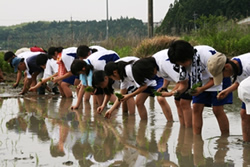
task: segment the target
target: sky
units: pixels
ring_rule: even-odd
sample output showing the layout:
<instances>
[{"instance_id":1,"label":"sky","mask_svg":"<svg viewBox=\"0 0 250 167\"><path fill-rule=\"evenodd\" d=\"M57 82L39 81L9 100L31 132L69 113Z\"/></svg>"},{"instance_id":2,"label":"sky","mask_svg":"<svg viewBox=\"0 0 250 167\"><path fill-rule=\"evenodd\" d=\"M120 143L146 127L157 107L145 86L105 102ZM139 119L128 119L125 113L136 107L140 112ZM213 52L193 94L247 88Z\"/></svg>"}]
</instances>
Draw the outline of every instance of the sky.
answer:
<instances>
[{"instance_id":1,"label":"sky","mask_svg":"<svg viewBox=\"0 0 250 167\"><path fill-rule=\"evenodd\" d=\"M96 20L98 21L107 19L106 4L107 0L0 0L0 26L7 26L14 25L22 23L30 22L43 21L71 21L69 20L78 21ZM122 17L134 18L142 20L143 22L147 22L148 18L147 14L148 12L148 0L108 0L108 12L109 18L112 17L112 19L118 19ZM163 20L168 10L170 4L174 2L174 0L153 0L153 16L154 22L158 22Z\"/></svg>"}]
</instances>

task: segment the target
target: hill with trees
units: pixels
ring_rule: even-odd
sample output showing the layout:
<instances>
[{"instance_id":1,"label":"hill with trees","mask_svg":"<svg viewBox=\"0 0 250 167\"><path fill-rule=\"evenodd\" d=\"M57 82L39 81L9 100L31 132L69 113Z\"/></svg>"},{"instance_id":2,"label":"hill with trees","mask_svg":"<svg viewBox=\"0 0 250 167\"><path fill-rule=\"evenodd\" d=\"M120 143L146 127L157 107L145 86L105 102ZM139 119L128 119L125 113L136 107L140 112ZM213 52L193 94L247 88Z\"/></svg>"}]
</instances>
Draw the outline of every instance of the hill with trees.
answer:
<instances>
[{"instance_id":1,"label":"hill with trees","mask_svg":"<svg viewBox=\"0 0 250 167\"><path fill-rule=\"evenodd\" d=\"M57 22L55 21L51 22L37 21L39 22L26 23L13 26L4 27L0 27L0 46L2 49L15 50L21 47L28 47L36 45L42 47L46 49L50 46L62 46L66 47L71 46L76 46L82 44L87 44L93 41L97 43L106 39L106 19L101 21L65 21ZM127 39L130 38L145 38L147 35L147 26L140 20L133 18L122 18L114 20L111 18L108 23L109 27L109 38L114 38L123 37Z\"/></svg>"},{"instance_id":2,"label":"hill with trees","mask_svg":"<svg viewBox=\"0 0 250 167\"><path fill-rule=\"evenodd\" d=\"M195 29L200 27L196 24L196 20L201 17L212 15L217 16L223 16L229 19L239 20L248 16L250 1L248 0L179 0L175 0L174 4L171 4L169 9L160 27L157 28L156 31L157 34L168 34L175 35L183 33L187 33Z\"/></svg>"}]
</instances>

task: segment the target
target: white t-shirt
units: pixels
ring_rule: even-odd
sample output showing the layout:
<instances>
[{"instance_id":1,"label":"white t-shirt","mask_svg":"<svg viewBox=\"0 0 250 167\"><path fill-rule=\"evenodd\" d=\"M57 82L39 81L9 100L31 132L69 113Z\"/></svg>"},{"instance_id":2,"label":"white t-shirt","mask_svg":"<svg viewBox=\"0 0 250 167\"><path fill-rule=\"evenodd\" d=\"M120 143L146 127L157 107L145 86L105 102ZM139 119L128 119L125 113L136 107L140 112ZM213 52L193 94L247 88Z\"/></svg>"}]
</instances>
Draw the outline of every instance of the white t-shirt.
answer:
<instances>
[{"instance_id":1,"label":"white t-shirt","mask_svg":"<svg viewBox=\"0 0 250 167\"><path fill-rule=\"evenodd\" d=\"M132 86L138 86L135 83L132 73L132 64L129 64L125 66L125 71L127 76L126 78L125 76L123 81L121 81L120 89L127 89ZM121 58L114 62L117 62L122 61L127 62L134 61L133 63L138 60L139 60L139 58L134 56L129 56ZM129 79L128 74L130 77L131 78L133 79Z\"/></svg>"},{"instance_id":2,"label":"white t-shirt","mask_svg":"<svg viewBox=\"0 0 250 167\"><path fill-rule=\"evenodd\" d=\"M125 70L127 77L125 77L122 86L121 84L121 89L124 89L129 87L127 86L131 86L133 85L137 87L138 89L141 85L138 84L135 80L133 76L132 69L132 65L127 65L125 68ZM152 86L152 87L157 85L156 81L155 80L151 80L147 79L146 78L145 83L148 86Z\"/></svg>"},{"instance_id":3,"label":"white t-shirt","mask_svg":"<svg viewBox=\"0 0 250 167\"><path fill-rule=\"evenodd\" d=\"M250 53L246 53L241 55L231 58L233 59L231 60L237 60L239 62L241 70L241 72L237 77L236 83L237 82L239 83L248 77L249 75L250 77Z\"/></svg>"},{"instance_id":4,"label":"white t-shirt","mask_svg":"<svg viewBox=\"0 0 250 167\"><path fill-rule=\"evenodd\" d=\"M27 77L28 78L30 78L28 79L32 78L32 74L30 74L30 69L28 64L30 63L26 61L28 60L26 59L33 57L31 56L36 56L40 54L46 54L43 52L24 52L20 54L19 53L18 57L23 58L24 58L24 62L26 67L25 73L26 71ZM34 62L33 63L34 65Z\"/></svg>"},{"instance_id":5,"label":"white t-shirt","mask_svg":"<svg viewBox=\"0 0 250 167\"><path fill-rule=\"evenodd\" d=\"M48 59L46 64L46 68L44 70L43 78L47 78L58 72L58 65L56 60L52 59Z\"/></svg>"},{"instance_id":6,"label":"white t-shirt","mask_svg":"<svg viewBox=\"0 0 250 167\"><path fill-rule=\"evenodd\" d=\"M208 59L214 54L217 52L215 49L209 46L203 45L201 45L193 47L198 51L194 55L196 59L195 61L198 61L195 63L200 65L196 67L194 66L195 62L194 61L190 68L186 68L187 72L185 77L188 79L188 72L190 75L191 83L193 83L192 80L198 80L198 76L200 77L203 85L204 85L213 77L209 71L208 72L207 65ZM206 91L218 91L222 90L222 84L218 85L215 85L205 90ZM193 72L197 70L198 67L198 72ZM196 84L196 81L195 82Z\"/></svg>"},{"instance_id":7,"label":"white t-shirt","mask_svg":"<svg viewBox=\"0 0 250 167\"><path fill-rule=\"evenodd\" d=\"M43 52L36 52L26 51L24 52L23 52L17 55L17 57L26 59L26 58L36 55L43 53L41 54L46 54Z\"/></svg>"},{"instance_id":8,"label":"white t-shirt","mask_svg":"<svg viewBox=\"0 0 250 167\"><path fill-rule=\"evenodd\" d=\"M115 61L119 59L119 57L117 53L111 50L102 50L104 51L99 51L91 54L87 59L88 62L93 66L94 70L104 70L104 68L106 64L107 63L111 61Z\"/></svg>"},{"instance_id":9,"label":"white t-shirt","mask_svg":"<svg viewBox=\"0 0 250 167\"><path fill-rule=\"evenodd\" d=\"M92 49L97 49L99 51L103 51L107 50L107 49L101 46L95 45L88 47Z\"/></svg>"},{"instance_id":10,"label":"white t-shirt","mask_svg":"<svg viewBox=\"0 0 250 167\"><path fill-rule=\"evenodd\" d=\"M174 70L174 64L171 63L168 56L168 49L164 49L154 54L152 57L154 57L159 68L157 71L157 76L160 77L161 77L169 81L179 82L179 74L178 72Z\"/></svg>"},{"instance_id":11,"label":"white t-shirt","mask_svg":"<svg viewBox=\"0 0 250 167\"><path fill-rule=\"evenodd\" d=\"M136 62L135 61L139 60L139 58L134 56L125 56L127 57L123 57L115 61L116 62L122 61L127 62L132 61Z\"/></svg>"},{"instance_id":12,"label":"white t-shirt","mask_svg":"<svg viewBox=\"0 0 250 167\"><path fill-rule=\"evenodd\" d=\"M64 64L67 71L71 71L70 68L73 61L75 60L76 56L77 47L71 47L69 48L63 49L61 57L62 57L62 60Z\"/></svg>"}]
</instances>

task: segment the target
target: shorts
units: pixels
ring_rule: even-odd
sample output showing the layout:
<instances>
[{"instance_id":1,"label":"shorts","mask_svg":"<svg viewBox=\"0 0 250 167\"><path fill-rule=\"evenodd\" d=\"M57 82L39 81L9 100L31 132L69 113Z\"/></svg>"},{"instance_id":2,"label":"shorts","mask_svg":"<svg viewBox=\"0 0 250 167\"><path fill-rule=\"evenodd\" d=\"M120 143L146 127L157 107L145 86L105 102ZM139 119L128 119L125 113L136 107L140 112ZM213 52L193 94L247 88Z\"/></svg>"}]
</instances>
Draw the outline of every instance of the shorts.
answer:
<instances>
[{"instance_id":1,"label":"shorts","mask_svg":"<svg viewBox=\"0 0 250 167\"><path fill-rule=\"evenodd\" d=\"M219 106L226 104L227 104L227 99L218 100L216 96L217 96L217 91L215 91L209 92L205 91L203 92L197 96L193 96L193 103L196 103L205 104L206 107Z\"/></svg>"},{"instance_id":2,"label":"shorts","mask_svg":"<svg viewBox=\"0 0 250 167\"><path fill-rule=\"evenodd\" d=\"M194 98L189 94L188 94L186 90L185 92L180 95L181 96L175 97L173 98L177 101L180 101L180 99L191 100Z\"/></svg>"},{"instance_id":3,"label":"shorts","mask_svg":"<svg viewBox=\"0 0 250 167\"><path fill-rule=\"evenodd\" d=\"M132 93L137 90L137 87L135 86L130 86L127 90L126 94L127 93L128 94Z\"/></svg>"},{"instance_id":4,"label":"shorts","mask_svg":"<svg viewBox=\"0 0 250 167\"><path fill-rule=\"evenodd\" d=\"M62 80L62 81L72 85L74 85L74 83L75 79L79 79L79 77L74 75L72 76L71 76L67 78Z\"/></svg>"},{"instance_id":5,"label":"shorts","mask_svg":"<svg viewBox=\"0 0 250 167\"><path fill-rule=\"evenodd\" d=\"M222 87L223 90L229 87L230 85L231 87L231 78L229 77L225 78L223 78L223 89ZM233 93L231 93L233 92L229 93L227 97L225 99L225 104L232 104L233 102Z\"/></svg>"},{"instance_id":6,"label":"shorts","mask_svg":"<svg viewBox=\"0 0 250 167\"><path fill-rule=\"evenodd\" d=\"M244 102L242 102L242 104L241 109L242 109L246 110L246 106Z\"/></svg>"},{"instance_id":7,"label":"shorts","mask_svg":"<svg viewBox=\"0 0 250 167\"><path fill-rule=\"evenodd\" d=\"M187 92L191 87L191 83L189 78L188 86L187 90L179 96L174 98L176 101L180 101L180 99L191 100L192 100L192 96L188 93Z\"/></svg>"},{"instance_id":8,"label":"shorts","mask_svg":"<svg viewBox=\"0 0 250 167\"><path fill-rule=\"evenodd\" d=\"M155 76L153 79L155 79L157 84L156 86L152 86L146 87L148 88L144 90L143 93L147 93L150 95L148 96L154 97L155 96L153 92L162 87L164 79L163 81L163 78Z\"/></svg>"},{"instance_id":9,"label":"shorts","mask_svg":"<svg viewBox=\"0 0 250 167\"><path fill-rule=\"evenodd\" d=\"M94 95L103 95L104 94L104 90L101 88L96 88L96 91Z\"/></svg>"}]
</instances>

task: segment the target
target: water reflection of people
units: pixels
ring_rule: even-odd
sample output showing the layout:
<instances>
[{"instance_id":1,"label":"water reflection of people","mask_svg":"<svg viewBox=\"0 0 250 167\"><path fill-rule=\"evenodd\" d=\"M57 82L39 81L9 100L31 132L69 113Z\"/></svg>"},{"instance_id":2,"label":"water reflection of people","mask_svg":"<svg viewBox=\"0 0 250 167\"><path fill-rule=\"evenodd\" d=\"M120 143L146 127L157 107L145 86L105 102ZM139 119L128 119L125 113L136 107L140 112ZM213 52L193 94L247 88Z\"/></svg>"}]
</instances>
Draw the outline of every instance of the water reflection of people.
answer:
<instances>
[{"instance_id":1,"label":"water reflection of people","mask_svg":"<svg viewBox=\"0 0 250 167\"><path fill-rule=\"evenodd\" d=\"M227 153L229 149L228 146L229 142L228 140L228 136L222 135L217 141L216 139L217 146L217 150L214 156L214 163L219 166L223 166L225 163L225 158Z\"/></svg>"},{"instance_id":2,"label":"water reflection of people","mask_svg":"<svg viewBox=\"0 0 250 167\"><path fill-rule=\"evenodd\" d=\"M180 126L178 140L177 140L178 142L176 148L176 153L178 160L179 166L192 166L194 165L193 158L192 150L193 140L193 136L192 129L190 128L185 128L184 126Z\"/></svg>"},{"instance_id":3,"label":"water reflection of people","mask_svg":"<svg viewBox=\"0 0 250 167\"><path fill-rule=\"evenodd\" d=\"M193 135L193 156L194 166L204 166L206 164L206 160L204 156L204 152L203 149L204 151L203 145L204 147L204 142L201 136L202 135Z\"/></svg>"},{"instance_id":4,"label":"water reflection of people","mask_svg":"<svg viewBox=\"0 0 250 167\"><path fill-rule=\"evenodd\" d=\"M244 167L248 167L250 164L250 144L248 143L247 143L243 145L243 153L242 158L243 156L243 162L242 166Z\"/></svg>"},{"instance_id":5,"label":"water reflection of people","mask_svg":"<svg viewBox=\"0 0 250 167\"><path fill-rule=\"evenodd\" d=\"M70 115L68 110L68 106L70 106L72 102L72 99L70 98L62 98L59 105L58 109L56 113L50 112L49 111L48 118L47 120L46 118L46 123L49 130L49 135L51 139L51 141L50 152L52 157L64 156L65 154L65 143L71 142L71 137L70 139L68 138L70 129L69 123L68 119L71 119L68 117L72 117L72 115Z\"/></svg>"},{"instance_id":6,"label":"water reflection of people","mask_svg":"<svg viewBox=\"0 0 250 167\"><path fill-rule=\"evenodd\" d=\"M6 124L7 128L10 130L14 129L17 132L25 132L28 128L30 132L35 133L36 133L39 139L43 141L45 141L49 140L47 129L44 120L47 114L46 113L47 111L41 106L46 106L47 102L48 101L44 98L30 97L29 98L25 98L24 97L22 102L21 99L17 99L19 108L19 113L18 111L17 117L10 119Z\"/></svg>"},{"instance_id":7,"label":"water reflection of people","mask_svg":"<svg viewBox=\"0 0 250 167\"><path fill-rule=\"evenodd\" d=\"M170 161L170 155L168 151L168 143L167 143L170 137L172 132L172 128L173 122L167 122L166 126L165 127L161 137L158 143L157 142L158 153L158 157L157 161L153 161L153 163L150 163L146 165L149 166L157 166L158 162L159 164L160 162L161 166L168 166L177 167L177 164L173 163L175 162Z\"/></svg>"}]
</instances>

